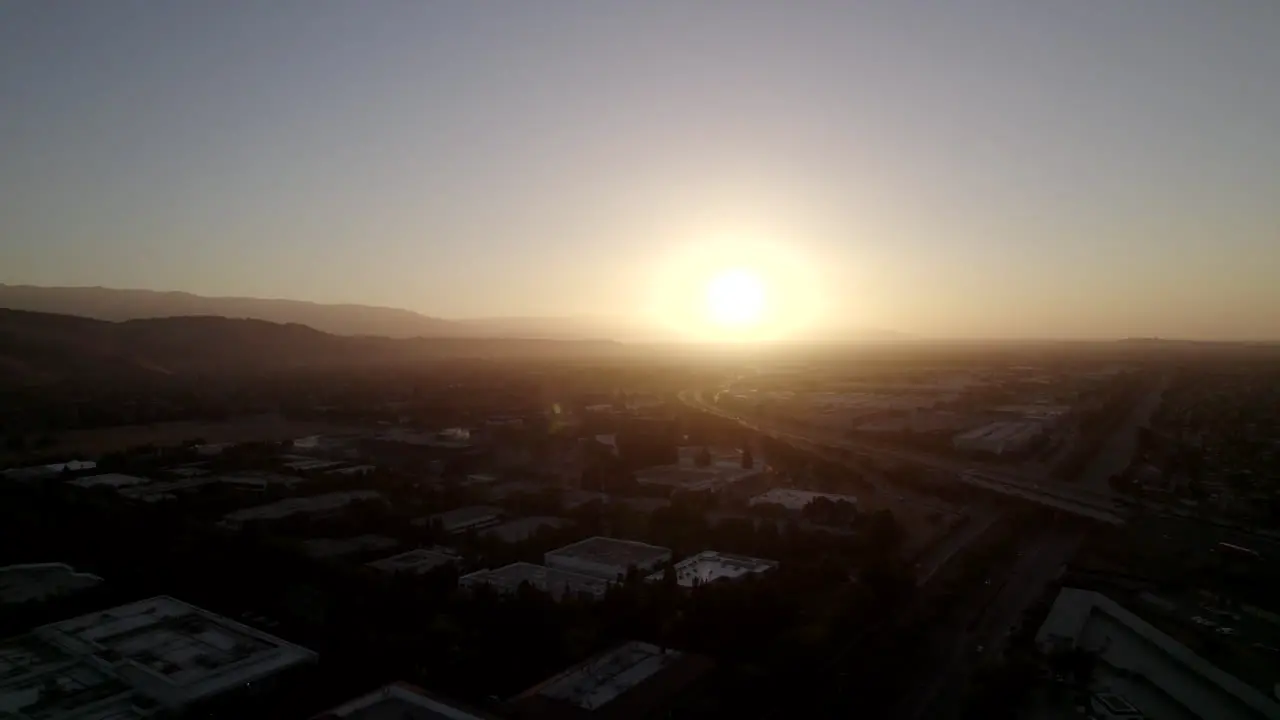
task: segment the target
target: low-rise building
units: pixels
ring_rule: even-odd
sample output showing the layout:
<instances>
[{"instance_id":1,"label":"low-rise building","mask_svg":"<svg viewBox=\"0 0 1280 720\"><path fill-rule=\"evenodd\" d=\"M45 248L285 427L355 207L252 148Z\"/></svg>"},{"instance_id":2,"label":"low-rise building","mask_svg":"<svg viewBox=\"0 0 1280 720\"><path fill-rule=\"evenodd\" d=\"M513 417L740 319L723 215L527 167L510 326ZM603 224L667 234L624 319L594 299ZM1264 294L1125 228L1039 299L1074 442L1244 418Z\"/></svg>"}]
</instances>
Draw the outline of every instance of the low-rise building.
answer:
<instances>
[{"instance_id":1,"label":"low-rise building","mask_svg":"<svg viewBox=\"0 0 1280 720\"><path fill-rule=\"evenodd\" d=\"M509 703L513 715L518 718L590 718L598 720L662 717L686 690L713 668L714 664L706 658L641 642L631 642L600 654L525 691Z\"/></svg>"},{"instance_id":2,"label":"low-rise building","mask_svg":"<svg viewBox=\"0 0 1280 720\"><path fill-rule=\"evenodd\" d=\"M1099 661L1090 686L1096 702L1108 707L1132 707L1149 719L1195 717L1222 720L1280 718L1280 705L1266 695L1220 669L1103 594L1075 588L1064 588L1057 597L1048 616L1036 635L1036 644L1045 654L1077 647L1095 653Z\"/></svg>"},{"instance_id":3,"label":"low-rise building","mask_svg":"<svg viewBox=\"0 0 1280 720\"><path fill-rule=\"evenodd\" d=\"M481 534L486 537L492 537L508 543L522 542L532 537L542 528L561 528L569 525L570 521L563 518L544 516L536 516L519 519L486 529Z\"/></svg>"},{"instance_id":4,"label":"low-rise building","mask_svg":"<svg viewBox=\"0 0 1280 720\"><path fill-rule=\"evenodd\" d=\"M303 543L306 554L311 557L316 559L345 557L365 552L394 548L398 543L394 538L373 534L366 534L348 538L315 538L307 540Z\"/></svg>"},{"instance_id":5,"label":"low-rise building","mask_svg":"<svg viewBox=\"0 0 1280 720\"><path fill-rule=\"evenodd\" d=\"M39 627L27 634L0 643L0 710L14 718L125 718L149 716L159 709L180 710L209 700L267 684L294 669L316 662L316 653L177 600L161 596Z\"/></svg>"},{"instance_id":6,"label":"low-rise building","mask_svg":"<svg viewBox=\"0 0 1280 720\"><path fill-rule=\"evenodd\" d=\"M799 511L817 499L824 498L833 502L845 502L856 506L858 501L856 496L785 488L774 488L754 497L749 500L749 505L774 504L779 505L789 510Z\"/></svg>"},{"instance_id":7,"label":"low-rise building","mask_svg":"<svg viewBox=\"0 0 1280 720\"><path fill-rule=\"evenodd\" d=\"M95 469L98 463L91 461L84 461L72 460L65 462L18 468L12 468L0 471L0 477L9 480L28 482L56 477L66 472L81 472Z\"/></svg>"},{"instance_id":8,"label":"low-rise building","mask_svg":"<svg viewBox=\"0 0 1280 720\"><path fill-rule=\"evenodd\" d=\"M35 563L0 567L0 605L30 602L38 602L92 588L102 583L102 578L92 574L77 572L72 566L62 563Z\"/></svg>"},{"instance_id":9,"label":"low-rise building","mask_svg":"<svg viewBox=\"0 0 1280 720\"><path fill-rule=\"evenodd\" d=\"M228 485L236 486L260 490L264 490L268 487L277 487L292 488L307 481L303 478L296 476L266 471L250 470L241 472L222 475L213 478L218 482Z\"/></svg>"},{"instance_id":10,"label":"low-rise building","mask_svg":"<svg viewBox=\"0 0 1280 720\"><path fill-rule=\"evenodd\" d=\"M345 464L343 461L312 458L303 458L284 463L283 467L297 471L321 471L339 467Z\"/></svg>"},{"instance_id":11,"label":"low-rise building","mask_svg":"<svg viewBox=\"0 0 1280 720\"><path fill-rule=\"evenodd\" d=\"M312 720L488 720L492 717L463 707L451 701L444 700L408 683L398 682L383 687L373 692L350 701L317 716Z\"/></svg>"},{"instance_id":12,"label":"low-rise building","mask_svg":"<svg viewBox=\"0 0 1280 720\"><path fill-rule=\"evenodd\" d=\"M491 506L471 506L452 510L415 521L415 524L423 525L438 522L443 530L448 533L457 533L478 530L496 525L501 521L503 512L502 508Z\"/></svg>"},{"instance_id":13,"label":"low-rise building","mask_svg":"<svg viewBox=\"0 0 1280 720\"><path fill-rule=\"evenodd\" d=\"M524 562L518 562L495 569L482 570L459 577L459 586L466 589L474 589L482 585L490 587L501 593L514 593L524 582L558 600L568 597L586 596L595 599L603 598L611 582L595 576Z\"/></svg>"},{"instance_id":14,"label":"low-rise building","mask_svg":"<svg viewBox=\"0 0 1280 720\"><path fill-rule=\"evenodd\" d=\"M677 583L682 587L690 588L718 581L731 581L741 579L751 575L759 575L777 568L779 563L775 561L713 551L705 551L684 559L673 566ZM666 571L652 574L648 580L657 581L663 579Z\"/></svg>"},{"instance_id":15,"label":"low-rise building","mask_svg":"<svg viewBox=\"0 0 1280 720\"><path fill-rule=\"evenodd\" d=\"M353 490L353 491L330 493L315 496L290 498L269 504L242 509L227 514L219 524L223 526L234 529L241 527L247 522L276 520L300 514L309 515L321 515L336 512L355 502L383 502L384 498L379 492L370 490Z\"/></svg>"},{"instance_id":16,"label":"low-rise building","mask_svg":"<svg viewBox=\"0 0 1280 720\"><path fill-rule=\"evenodd\" d=\"M120 488L117 492L120 497L134 501L151 503L176 499L181 494L192 493L215 482L216 478L206 477L188 477L168 482L159 482Z\"/></svg>"},{"instance_id":17,"label":"low-rise building","mask_svg":"<svg viewBox=\"0 0 1280 720\"><path fill-rule=\"evenodd\" d=\"M368 563L368 567L390 574L401 573L416 575L424 574L438 568L457 563L459 559L458 555L444 548L429 549L419 548Z\"/></svg>"},{"instance_id":18,"label":"low-rise building","mask_svg":"<svg viewBox=\"0 0 1280 720\"><path fill-rule=\"evenodd\" d=\"M672 556L670 549L636 541L597 536L545 553L544 563L549 567L593 576L612 581L624 579L632 569L647 574L654 572L670 561Z\"/></svg>"},{"instance_id":19,"label":"low-rise building","mask_svg":"<svg viewBox=\"0 0 1280 720\"><path fill-rule=\"evenodd\" d=\"M154 482L149 478L117 473L107 473L95 475L85 476L72 480L67 484L82 488L105 487L119 490L126 487L145 485Z\"/></svg>"}]
</instances>

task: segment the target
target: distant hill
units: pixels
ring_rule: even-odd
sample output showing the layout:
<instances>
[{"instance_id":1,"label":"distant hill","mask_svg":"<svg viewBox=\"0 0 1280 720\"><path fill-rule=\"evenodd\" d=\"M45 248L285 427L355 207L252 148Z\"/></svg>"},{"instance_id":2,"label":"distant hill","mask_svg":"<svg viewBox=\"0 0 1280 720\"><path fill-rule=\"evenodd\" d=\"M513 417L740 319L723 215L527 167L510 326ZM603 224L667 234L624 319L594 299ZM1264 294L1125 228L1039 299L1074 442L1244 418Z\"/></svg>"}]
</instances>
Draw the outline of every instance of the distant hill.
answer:
<instances>
[{"instance_id":1,"label":"distant hill","mask_svg":"<svg viewBox=\"0 0 1280 720\"><path fill-rule=\"evenodd\" d=\"M400 338L518 338L568 340L607 339L621 342L658 344L684 342L688 339L661 325L635 318L601 315L535 317L504 317L450 320L424 315L404 309L360 305L324 304L293 300L232 297L206 297L183 292L167 292L89 287L43 287L0 284L0 308L76 316L114 322L172 317L213 316L236 319L256 319L275 323L304 325L334 335ZM854 328L793 340L831 342L888 341L910 339L907 335L890 331Z\"/></svg>"},{"instance_id":2,"label":"distant hill","mask_svg":"<svg viewBox=\"0 0 1280 720\"><path fill-rule=\"evenodd\" d=\"M218 317L179 317L111 322L73 316L0 309L0 386L30 385L72 380L80 382L120 382L170 376L222 376L300 369L362 368L403 366L430 359L483 357L530 358L614 354L622 347L609 341L563 341L509 338L411 338L353 337L325 333L303 325Z\"/></svg>"},{"instance_id":3,"label":"distant hill","mask_svg":"<svg viewBox=\"0 0 1280 720\"><path fill-rule=\"evenodd\" d=\"M464 336L473 335L472 331L449 321L401 309L357 305L321 304L294 300L232 297L206 297L187 293L113 289L94 287L48 287L0 285L0 308L69 315L111 321L172 317L209 316L256 319L276 323L295 323L336 335L366 335L398 338Z\"/></svg>"}]
</instances>

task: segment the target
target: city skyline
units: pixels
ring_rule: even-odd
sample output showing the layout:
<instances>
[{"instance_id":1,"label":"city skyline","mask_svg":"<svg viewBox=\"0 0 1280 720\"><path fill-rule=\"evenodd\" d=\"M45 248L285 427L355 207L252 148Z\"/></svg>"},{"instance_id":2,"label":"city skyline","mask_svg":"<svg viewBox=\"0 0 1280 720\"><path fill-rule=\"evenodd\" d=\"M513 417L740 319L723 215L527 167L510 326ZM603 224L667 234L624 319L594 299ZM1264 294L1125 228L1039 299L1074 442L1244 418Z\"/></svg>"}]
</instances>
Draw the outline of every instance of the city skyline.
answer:
<instances>
[{"instance_id":1,"label":"city skyline","mask_svg":"<svg viewBox=\"0 0 1280 720\"><path fill-rule=\"evenodd\" d=\"M1275 339L1280 325L1280 247L1273 191L1280 186L1280 97L1267 89L1280 70L1280 5L1247 2L1231 9L1152 1L1047 6L983 0L928 9L890 4L661 3L603 8L564 2L496 8L425 4L223 3L194 6L16 3L0 26L0 158L0 283L131 288L398 307L437 317L609 316L669 320L691 313L706 286L754 299L782 337L876 327L924 337Z\"/></svg>"}]
</instances>

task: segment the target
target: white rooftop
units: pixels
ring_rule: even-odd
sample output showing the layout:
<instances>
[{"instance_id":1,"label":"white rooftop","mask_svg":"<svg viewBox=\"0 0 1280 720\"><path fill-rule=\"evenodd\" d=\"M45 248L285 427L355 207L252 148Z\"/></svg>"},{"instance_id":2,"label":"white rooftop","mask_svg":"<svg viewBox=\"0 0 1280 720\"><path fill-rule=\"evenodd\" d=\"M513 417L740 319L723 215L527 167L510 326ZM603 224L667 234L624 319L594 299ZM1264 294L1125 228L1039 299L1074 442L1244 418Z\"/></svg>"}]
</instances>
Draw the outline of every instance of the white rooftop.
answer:
<instances>
[{"instance_id":1,"label":"white rooftop","mask_svg":"<svg viewBox=\"0 0 1280 720\"><path fill-rule=\"evenodd\" d=\"M1095 689L1122 696L1153 720L1168 717L1200 717L1218 720L1280 718L1280 706L1264 694L1213 665L1106 596L1096 592L1064 587L1059 594L1047 618L1037 633L1036 643L1044 651L1066 647L1083 647L1098 653L1101 667L1095 674Z\"/></svg>"},{"instance_id":2,"label":"white rooftop","mask_svg":"<svg viewBox=\"0 0 1280 720\"><path fill-rule=\"evenodd\" d=\"M118 473L108 473L83 477L70 481L70 485L83 488L98 487L104 487L120 488L147 484L152 482L152 479Z\"/></svg>"},{"instance_id":3,"label":"white rooftop","mask_svg":"<svg viewBox=\"0 0 1280 720\"><path fill-rule=\"evenodd\" d=\"M549 560L556 558L568 558L621 567L642 566L655 561L660 561L670 557L670 549L637 541L600 536L594 536L548 552L545 557Z\"/></svg>"},{"instance_id":4,"label":"white rooftop","mask_svg":"<svg viewBox=\"0 0 1280 720\"><path fill-rule=\"evenodd\" d=\"M774 561L711 551L704 551L676 563L673 568L676 574L677 583L683 587L692 587L696 584L702 585L720 580L732 580L752 574L763 573L778 567L778 563ZM661 580L665 574L660 572L650 576L649 580Z\"/></svg>"},{"instance_id":5,"label":"white rooftop","mask_svg":"<svg viewBox=\"0 0 1280 720\"><path fill-rule=\"evenodd\" d=\"M368 563L368 566L388 573L403 572L422 574L445 565L456 563L459 559L457 555L440 551L420 548Z\"/></svg>"},{"instance_id":6,"label":"white rooftop","mask_svg":"<svg viewBox=\"0 0 1280 720\"><path fill-rule=\"evenodd\" d=\"M585 710L596 710L600 708L681 659L684 654L670 650L663 650L651 644L640 642L630 642L553 678L542 685L536 694L565 702Z\"/></svg>"},{"instance_id":7,"label":"white rooftop","mask_svg":"<svg viewBox=\"0 0 1280 720\"><path fill-rule=\"evenodd\" d=\"M77 572L69 565L61 563L16 564L0 568L0 604L8 604L42 600L95 586L101 583L102 579L95 575Z\"/></svg>"},{"instance_id":8,"label":"white rooftop","mask_svg":"<svg viewBox=\"0 0 1280 720\"><path fill-rule=\"evenodd\" d=\"M0 710L27 713L16 717L87 718L114 717L97 713L96 708L113 706L136 692L166 707L179 708L316 660L316 653L174 599L161 596L43 626L29 634L0 643Z\"/></svg>"},{"instance_id":9,"label":"white rooftop","mask_svg":"<svg viewBox=\"0 0 1280 720\"><path fill-rule=\"evenodd\" d=\"M333 717L357 720L484 720L483 716L477 715L435 698L429 696L419 689L406 683L395 683L348 702L323 714L321 718Z\"/></svg>"}]
</instances>

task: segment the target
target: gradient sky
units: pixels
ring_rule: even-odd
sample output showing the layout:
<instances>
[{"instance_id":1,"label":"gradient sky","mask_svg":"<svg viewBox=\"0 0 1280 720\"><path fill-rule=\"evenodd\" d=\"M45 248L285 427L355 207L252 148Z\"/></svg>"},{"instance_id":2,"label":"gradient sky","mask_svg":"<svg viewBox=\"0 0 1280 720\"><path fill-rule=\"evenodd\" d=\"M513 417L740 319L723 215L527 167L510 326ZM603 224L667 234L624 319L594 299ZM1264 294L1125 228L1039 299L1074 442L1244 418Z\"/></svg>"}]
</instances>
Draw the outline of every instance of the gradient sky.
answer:
<instances>
[{"instance_id":1,"label":"gradient sky","mask_svg":"<svg viewBox=\"0 0 1280 720\"><path fill-rule=\"evenodd\" d=\"M731 265L737 240L780 254L820 298L822 327L869 326L935 336L1280 338L1280 4L1274 0L984 0L944 2L763 2L752 0L467 2L312 0L170 2L11 0L0 5L0 282L145 288L393 305L447 317L642 312L681 259L713 246Z\"/></svg>"}]
</instances>

